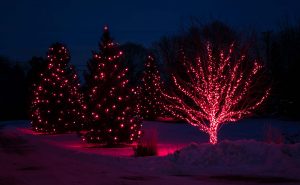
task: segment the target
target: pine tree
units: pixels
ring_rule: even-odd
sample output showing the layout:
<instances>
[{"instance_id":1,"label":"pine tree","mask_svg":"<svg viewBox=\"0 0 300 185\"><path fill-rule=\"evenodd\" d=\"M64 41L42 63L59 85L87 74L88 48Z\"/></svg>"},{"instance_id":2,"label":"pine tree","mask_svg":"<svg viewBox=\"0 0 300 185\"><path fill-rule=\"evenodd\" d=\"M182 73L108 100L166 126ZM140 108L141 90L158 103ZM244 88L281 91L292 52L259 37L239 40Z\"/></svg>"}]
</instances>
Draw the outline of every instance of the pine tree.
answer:
<instances>
[{"instance_id":1,"label":"pine tree","mask_svg":"<svg viewBox=\"0 0 300 185\"><path fill-rule=\"evenodd\" d=\"M139 106L141 116L145 119L154 119L161 116L164 116L164 112L161 108L161 105L163 101L163 97L161 93L162 84L161 82L160 75L158 69L158 67L154 58L154 57L149 55L146 60L145 67L142 79L142 83L140 87L139 98L139 102L140 108Z\"/></svg>"},{"instance_id":2,"label":"pine tree","mask_svg":"<svg viewBox=\"0 0 300 185\"><path fill-rule=\"evenodd\" d=\"M84 126L85 120L85 112L86 106L84 103L83 94L80 93L80 86L78 77L73 66L69 65L70 55L66 46L60 43L54 43L49 49L47 56L47 66L40 75L41 80L37 80L37 83L33 85L31 109L31 120L33 130L41 132L54 133L62 133L67 131L78 130Z\"/></svg>"},{"instance_id":3,"label":"pine tree","mask_svg":"<svg viewBox=\"0 0 300 185\"><path fill-rule=\"evenodd\" d=\"M122 51L120 51L117 43L115 43L111 37L107 26L105 26L103 35L99 44L99 52L94 52L93 57L88 63L89 73L86 74L87 88L87 97L89 105L90 118L92 121L90 131L86 134L84 139L88 142L96 143L100 143L108 145L113 145L125 143L130 143L137 139L141 133L140 129L141 127L141 122L139 118L135 116L135 110L136 106L134 101L135 91L133 88L129 88L128 83L129 81L126 76L128 69L121 63Z\"/></svg>"}]
</instances>

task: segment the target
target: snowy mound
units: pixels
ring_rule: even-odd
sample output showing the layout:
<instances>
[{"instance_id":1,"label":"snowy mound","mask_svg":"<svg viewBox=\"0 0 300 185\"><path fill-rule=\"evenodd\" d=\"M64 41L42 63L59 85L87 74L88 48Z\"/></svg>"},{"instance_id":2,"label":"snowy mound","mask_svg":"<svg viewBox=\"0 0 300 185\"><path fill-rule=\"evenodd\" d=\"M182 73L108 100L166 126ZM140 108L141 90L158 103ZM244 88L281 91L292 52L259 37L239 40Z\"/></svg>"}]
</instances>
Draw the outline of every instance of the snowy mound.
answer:
<instances>
[{"instance_id":1,"label":"snowy mound","mask_svg":"<svg viewBox=\"0 0 300 185\"><path fill-rule=\"evenodd\" d=\"M223 141L216 145L206 144L198 144L194 143L182 149L167 157L173 166L180 167L181 169L181 173L185 173L185 169L189 169L189 174L193 170L196 172L206 172L212 174L256 174L276 176L285 176L297 178L300 171L300 144L288 145L281 145L271 144L250 140L243 140L239 141Z\"/></svg>"}]
</instances>

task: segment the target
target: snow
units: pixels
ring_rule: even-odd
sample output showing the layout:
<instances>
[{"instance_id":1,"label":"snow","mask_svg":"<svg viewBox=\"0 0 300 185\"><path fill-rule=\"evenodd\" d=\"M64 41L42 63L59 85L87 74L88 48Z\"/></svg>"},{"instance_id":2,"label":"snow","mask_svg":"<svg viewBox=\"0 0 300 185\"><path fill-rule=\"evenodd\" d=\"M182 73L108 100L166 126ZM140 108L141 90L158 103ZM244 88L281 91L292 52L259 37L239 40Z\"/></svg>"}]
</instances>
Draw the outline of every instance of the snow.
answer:
<instances>
[{"instance_id":1,"label":"snow","mask_svg":"<svg viewBox=\"0 0 300 185\"><path fill-rule=\"evenodd\" d=\"M32 185L41 184L45 185L78 184L86 185L101 184L159 184L203 184L207 185L244 184L254 185L264 183L275 184L300 184L300 144L277 144L264 142L267 128L272 127L287 135L292 135L300 132L300 122L281 121L268 119L248 119L237 123L224 125L219 134L220 142L216 145L207 144L208 136L200 132L196 128L184 123L144 122L143 127L145 131L153 131L157 133L158 147L159 156L145 157L133 157L133 146L126 146L119 148L100 148L94 145L84 143L75 133L51 136L38 134L29 130L29 121L13 121L0 123L5 126L0 132L0 184L28 184Z\"/></svg>"},{"instance_id":2,"label":"snow","mask_svg":"<svg viewBox=\"0 0 300 185\"><path fill-rule=\"evenodd\" d=\"M252 140L242 140L234 142L228 141L223 141L215 146L208 144L192 144L173 154L167 157L171 161L179 165L181 169L186 169L191 170L191 166L194 172L203 171L211 175L226 174L252 175L285 177L296 178L299 176L300 168L300 144L290 145L283 145L269 144Z\"/></svg>"}]
</instances>

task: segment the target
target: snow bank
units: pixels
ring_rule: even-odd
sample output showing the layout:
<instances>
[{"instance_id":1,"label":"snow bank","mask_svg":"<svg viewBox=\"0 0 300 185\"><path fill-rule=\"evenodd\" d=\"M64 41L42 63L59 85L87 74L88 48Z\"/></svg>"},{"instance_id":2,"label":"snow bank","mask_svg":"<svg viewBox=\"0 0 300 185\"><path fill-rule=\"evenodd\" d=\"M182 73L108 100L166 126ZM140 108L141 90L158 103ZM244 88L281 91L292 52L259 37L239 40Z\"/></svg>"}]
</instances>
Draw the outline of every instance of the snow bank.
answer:
<instances>
[{"instance_id":1,"label":"snow bank","mask_svg":"<svg viewBox=\"0 0 300 185\"><path fill-rule=\"evenodd\" d=\"M56 135L39 135L29 129L30 125L28 121L0 122L6 126L1 129L2 135L2 143L0 137L0 184L29 184L33 185L42 184L46 185L57 184L79 184L83 185L100 184L154 184L158 185L171 184L177 185L188 184L222 185L233 184L260 184L260 179L271 181L277 184L286 184L290 179L294 180L295 184L299 184L300 162L300 144L269 144L261 141L263 137L258 134L263 134L264 120L254 120L239 124L235 127L225 126L219 138L231 138L231 141L220 139L220 144L212 145L207 143L207 136L188 124L152 122L144 122L144 130L156 129L158 133L158 147L160 156L142 157L133 157L132 147L118 148L98 148L90 147L81 141L75 133ZM299 132L300 124L286 123L276 123L275 126L284 132L288 130L295 132ZM283 183L277 183L278 177ZM240 140L245 137L249 140ZM194 141L200 142L190 144Z\"/></svg>"},{"instance_id":2,"label":"snow bank","mask_svg":"<svg viewBox=\"0 0 300 185\"><path fill-rule=\"evenodd\" d=\"M194 143L166 157L169 163L168 166L170 166L169 170L177 170L177 173L188 174L194 173L197 174L202 173L200 174L206 173L211 175L224 174L254 175L299 178L300 166L300 144L289 145L285 144L279 145L260 142L253 140L241 140L237 141L223 141L215 145Z\"/></svg>"}]
</instances>

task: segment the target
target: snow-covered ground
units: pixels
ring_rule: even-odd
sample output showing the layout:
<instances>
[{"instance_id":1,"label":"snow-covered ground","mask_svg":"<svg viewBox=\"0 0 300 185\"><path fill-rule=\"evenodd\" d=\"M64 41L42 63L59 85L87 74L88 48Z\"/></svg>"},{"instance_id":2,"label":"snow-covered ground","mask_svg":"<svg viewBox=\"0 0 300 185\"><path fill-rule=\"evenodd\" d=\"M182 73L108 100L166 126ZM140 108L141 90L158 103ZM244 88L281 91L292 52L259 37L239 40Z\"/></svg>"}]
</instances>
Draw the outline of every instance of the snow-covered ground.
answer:
<instances>
[{"instance_id":1,"label":"snow-covered ground","mask_svg":"<svg viewBox=\"0 0 300 185\"><path fill-rule=\"evenodd\" d=\"M229 184L245 184L249 185L266 184L286 184L291 185L300 184L300 144L281 144L267 143L270 130L287 139L279 141L290 143L291 139L298 142L296 135L300 133L300 123L265 119L248 119L235 124L224 125L219 134L220 143L214 146L207 143L208 136L200 132L195 128L187 124L179 123L151 122L144 122L143 129L147 132L157 133L158 147L159 156L149 157L133 157L132 145L120 148L100 148L84 143L75 133L51 136L36 134L30 130L28 121L21 121L1 122L0 125L6 125L0 131L0 184L15 185L53 185L69 184L92 185L97 184L101 185L112 184L116 185L137 184L176 184L180 185L189 184L222 185Z\"/></svg>"}]
</instances>

